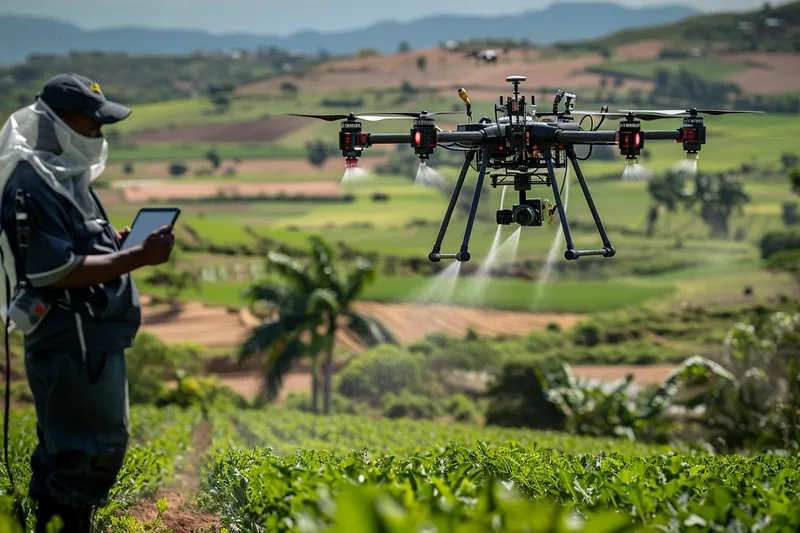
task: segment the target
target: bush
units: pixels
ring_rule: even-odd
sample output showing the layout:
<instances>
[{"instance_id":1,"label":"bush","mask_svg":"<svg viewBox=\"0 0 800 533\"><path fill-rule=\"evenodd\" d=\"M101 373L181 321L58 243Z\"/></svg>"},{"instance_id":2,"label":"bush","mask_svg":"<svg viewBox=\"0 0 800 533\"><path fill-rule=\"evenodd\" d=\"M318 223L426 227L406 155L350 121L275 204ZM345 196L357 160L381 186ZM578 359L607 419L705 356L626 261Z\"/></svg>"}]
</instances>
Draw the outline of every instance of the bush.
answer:
<instances>
[{"instance_id":1,"label":"bush","mask_svg":"<svg viewBox=\"0 0 800 533\"><path fill-rule=\"evenodd\" d=\"M127 350L126 359L129 387L130 404L145 403L151 403L166 391L165 382L177 378L181 373L188 374L196 374L202 370L204 353L202 347L189 343L170 345L165 343L156 336L146 332L138 333L132 347Z\"/></svg>"},{"instance_id":2,"label":"bush","mask_svg":"<svg viewBox=\"0 0 800 533\"><path fill-rule=\"evenodd\" d=\"M438 403L431 400L427 397L415 394L407 390L403 390L400 394L391 393L386 395L382 402L384 416L391 418L431 419L442 415L441 410Z\"/></svg>"},{"instance_id":3,"label":"bush","mask_svg":"<svg viewBox=\"0 0 800 533\"><path fill-rule=\"evenodd\" d=\"M793 250L800 249L800 230L793 229L784 231L774 231L766 233L762 238L760 242L761 259L768 259L774 254L781 251Z\"/></svg>"},{"instance_id":4,"label":"bush","mask_svg":"<svg viewBox=\"0 0 800 533\"><path fill-rule=\"evenodd\" d=\"M217 376L189 376L181 375L177 388L162 393L155 401L156 406L163 406L174 404L184 408L199 406L205 414L210 409L224 410L234 408L246 408L250 405L247 400L228 386L223 385Z\"/></svg>"},{"instance_id":5,"label":"bush","mask_svg":"<svg viewBox=\"0 0 800 533\"><path fill-rule=\"evenodd\" d=\"M464 394L457 394L450 397L445 404L445 410L455 421L462 422L474 422L478 420L479 412L475 404Z\"/></svg>"},{"instance_id":6,"label":"bush","mask_svg":"<svg viewBox=\"0 0 800 533\"><path fill-rule=\"evenodd\" d=\"M420 356L391 345L380 345L370 350L347 365L338 375L336 389L341 394L348 397L380 397L392 393L398 394L405 389L415 391L423 381L421 360Z\"/></svg>"},{"instance_id":7,"label":"bush","mask_svg":"<svg viewBox=\"0 0 800 533\"><path fill-rule=\"evenodd\" d=\"M601 329L599 325L592 321L587 321L578 324L574 331L573 340L576 344L590 347L595 346L601 342L602 338Z\"/></svg>"}]
</instances>

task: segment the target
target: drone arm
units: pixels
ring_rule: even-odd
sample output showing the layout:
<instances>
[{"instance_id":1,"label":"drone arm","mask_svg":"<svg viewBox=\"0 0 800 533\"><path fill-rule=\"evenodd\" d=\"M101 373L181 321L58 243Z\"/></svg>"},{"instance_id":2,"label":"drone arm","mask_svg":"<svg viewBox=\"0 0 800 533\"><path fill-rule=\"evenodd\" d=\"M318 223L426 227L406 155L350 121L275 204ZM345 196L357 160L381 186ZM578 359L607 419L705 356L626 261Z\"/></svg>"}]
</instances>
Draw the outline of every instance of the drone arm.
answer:
<instances>
[{"instance_id":1,"label":"drone arm","mask_svg":"<svg viewBox=\"0 0 800 533\"><path fill-rule=\"evenodd\" d=\"M447 143L456 142L466 144L480 144L486 137L485 131L441 131L436 134L437 143ZM412 139L410 134L369 134L369 140L371 144L410 144Z\"/></svg>"},{"instance_id":2,"label":"drone arm","mask_svg":"<svg viewBox=\"0 0 800 533\"><path fill-rule=\"evenodd\" d=\"M611 144L616 143L618 131L562 131L557 132L555 136L557 141L572 144L602 144L607 143ZM677 141L681 139L681 132L678 128L673 130L643 130L642 133L646 140L670 140Z\"/></svg>"}]
</instances>

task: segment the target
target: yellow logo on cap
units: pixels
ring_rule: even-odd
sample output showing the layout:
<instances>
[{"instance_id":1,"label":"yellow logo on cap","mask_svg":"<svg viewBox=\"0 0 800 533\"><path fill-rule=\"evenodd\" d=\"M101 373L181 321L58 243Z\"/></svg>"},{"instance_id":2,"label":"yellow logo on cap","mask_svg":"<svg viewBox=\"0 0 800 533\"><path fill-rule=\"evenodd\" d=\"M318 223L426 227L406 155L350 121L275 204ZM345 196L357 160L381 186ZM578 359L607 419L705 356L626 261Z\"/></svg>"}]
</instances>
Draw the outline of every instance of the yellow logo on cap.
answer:
<instances>
[{"instance_id":1,"label":"yellow logo on cap","mask_svg":"<svg viewBox=\"0 0 800 533\"><path fill-rule=\"evenodd\" d=\"M96 93L101 93L101 89L99 84L95 82L96 83L92 83L89 87L89 90Z\"/></svg>"}]
</instances>

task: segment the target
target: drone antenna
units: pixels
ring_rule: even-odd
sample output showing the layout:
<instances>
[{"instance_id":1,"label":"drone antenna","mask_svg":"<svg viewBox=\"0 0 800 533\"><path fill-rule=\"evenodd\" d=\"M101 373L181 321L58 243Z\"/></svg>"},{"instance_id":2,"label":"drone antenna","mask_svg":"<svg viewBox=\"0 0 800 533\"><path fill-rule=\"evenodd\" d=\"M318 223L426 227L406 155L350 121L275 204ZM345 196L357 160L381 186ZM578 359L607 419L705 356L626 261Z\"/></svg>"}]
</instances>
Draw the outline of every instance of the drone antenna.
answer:
<instances>
[{"instance_id":1,"label":"drone antenna","mask_svg":"<svg viewBox=\"0 0 800 533\"><path fill-rule=\"evenodd\" d=\"M465 89L461 87L458 91L459 96L464 102L466 106L466 113L470 122L472 122L472 117L471 102L469 98Z\"/></svg>"}]
</instances>

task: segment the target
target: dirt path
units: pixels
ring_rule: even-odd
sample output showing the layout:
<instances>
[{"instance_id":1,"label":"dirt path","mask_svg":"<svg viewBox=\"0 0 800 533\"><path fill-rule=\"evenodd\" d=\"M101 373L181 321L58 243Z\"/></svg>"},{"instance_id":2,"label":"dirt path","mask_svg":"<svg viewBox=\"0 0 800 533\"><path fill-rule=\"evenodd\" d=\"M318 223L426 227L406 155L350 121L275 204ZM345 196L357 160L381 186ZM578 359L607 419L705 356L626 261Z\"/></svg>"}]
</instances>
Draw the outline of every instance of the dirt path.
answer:
<instances>
[{"instance_id":1,"label":"dirt path","mask_svg":"<svg viewBox=\"0 0 800 533\"><path fill-rule=\"evenodd\" d=\"M211 526L215 526L216 530L220 530L221 525L216 517L196 511L193 507L192 497L200 491L199 471L203 455L211 443L211 433L208 421L203 419L195 430L192 443L192 453L186 469L176 477L174 481L150 498L138 503L128 510L128 514L132 515L139 521L146 522L154 520L157 516L156 502L162 498L166 498L169 507L162 516L162 526L174 533L197 533L209 531Z\"/></svg>"}]
</instances>

